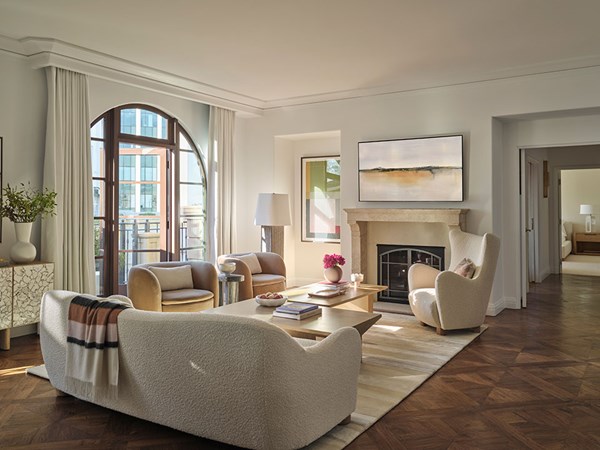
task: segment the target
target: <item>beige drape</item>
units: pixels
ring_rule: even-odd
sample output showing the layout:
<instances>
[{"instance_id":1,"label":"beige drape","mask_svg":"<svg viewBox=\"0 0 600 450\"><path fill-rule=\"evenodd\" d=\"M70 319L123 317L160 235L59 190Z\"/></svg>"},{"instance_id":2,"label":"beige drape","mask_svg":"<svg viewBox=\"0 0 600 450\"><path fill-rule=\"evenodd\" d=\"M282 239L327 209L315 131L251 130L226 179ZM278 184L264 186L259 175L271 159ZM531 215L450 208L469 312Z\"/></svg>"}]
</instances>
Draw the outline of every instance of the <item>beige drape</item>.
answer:
<instances>
[{"instance_id":1,"label":"beige drape","mask_svg":"<svg viewBox=\"0 0 600 450\"><path fill-rule=\"evenodd\" d=\"M46 68L48 92L48 102L44 172L44 187L57 192L57 215L42 220L42 240L41 259L55 263L55 288L85 293L95 293L94 273L93 210L88 83L85 75L53 67Z\"/></svg>"},{"instance_id":2,"label":"beige drape","mask_svg":"<svg viewBox=\"0 0 600 450\"><path fill-rule=\"evenodd\" d=\"M208 162L208 205L209 237L207 244L209 261L215 262L218 255L234 252L235 242L235 230L234 171L233 142L235 119L235 112L211 105L209 121Z\"/></svg>"}]
</instances>

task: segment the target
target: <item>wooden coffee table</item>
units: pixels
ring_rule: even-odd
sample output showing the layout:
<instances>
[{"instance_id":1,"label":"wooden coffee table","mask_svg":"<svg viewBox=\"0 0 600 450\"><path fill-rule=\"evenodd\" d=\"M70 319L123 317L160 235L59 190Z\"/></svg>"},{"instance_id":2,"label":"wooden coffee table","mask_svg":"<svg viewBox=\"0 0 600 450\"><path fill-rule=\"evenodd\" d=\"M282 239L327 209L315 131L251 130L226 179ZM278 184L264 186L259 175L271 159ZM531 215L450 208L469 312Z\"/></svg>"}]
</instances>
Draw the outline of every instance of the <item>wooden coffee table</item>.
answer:
<instances>
[{"instance_id":1,"label":"wooden coffee table","mask_svg":"<svg viewBox=\"0 0 600 450\"><path fill-rule=\"evenodd\" d=\"M281 292L282 295L287 295L290 302L299 302L319 305L319 306L340 308L373 313L373 303L377 301L377 294L389 288L383 285L362 284L356 288L349 284L343 294L328 298L311 297L307 294L316 292L320 290L330 289L334 286L320 283L315 283L308 285L291 289Z\"/></svg>"},{"instance_id":2,"label":"wooden coffee table","mask_svg":"<svg viewBox=\"0 0 600 450\"><path fill-rule=\"evenodd\" d=\"M294 337L313 339L326 336L343 327L353 327L358 330L361 336L381 318L381 314L324 307L321 315L300 320L272 317L274 307L259 306L254 299L250 299L212 309L200 311L209 314L223 314L228 315L250 317L268 322L282 329Z\"/></svg>"}]
</instances>

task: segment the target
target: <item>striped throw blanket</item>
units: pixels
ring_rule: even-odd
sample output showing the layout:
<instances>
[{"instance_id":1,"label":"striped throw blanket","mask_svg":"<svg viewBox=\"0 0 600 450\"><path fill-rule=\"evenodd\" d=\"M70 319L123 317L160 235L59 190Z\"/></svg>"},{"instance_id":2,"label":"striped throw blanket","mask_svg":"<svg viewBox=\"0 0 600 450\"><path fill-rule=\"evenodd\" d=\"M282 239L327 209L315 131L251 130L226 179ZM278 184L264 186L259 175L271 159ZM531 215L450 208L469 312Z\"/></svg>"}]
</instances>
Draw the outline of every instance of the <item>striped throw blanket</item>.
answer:
<instances>
[{"instance_id":1,"label":"striped throw blanket","mask_svg":"<svg viewBox=\"0 0 600 450\"><path fill-rule=\"evenodd\" d=\"M119 371L118 356L118 340L117 319L119 314L125 309L131 307L128 302L118 299L97 299L81 296L76 296L71 301L68 313L66 368L66 382L69 392L76 396L92 400L99 396L116 397Z\"/></svg>"}]
</instances>

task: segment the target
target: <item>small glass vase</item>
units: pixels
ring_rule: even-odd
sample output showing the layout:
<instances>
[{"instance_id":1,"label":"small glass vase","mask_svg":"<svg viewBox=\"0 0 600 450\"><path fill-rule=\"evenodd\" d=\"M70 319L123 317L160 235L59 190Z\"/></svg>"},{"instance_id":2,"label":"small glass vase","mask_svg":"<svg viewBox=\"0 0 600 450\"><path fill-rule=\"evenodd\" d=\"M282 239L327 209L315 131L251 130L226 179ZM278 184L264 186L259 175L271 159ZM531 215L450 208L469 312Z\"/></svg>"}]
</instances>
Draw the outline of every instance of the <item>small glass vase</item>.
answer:
<instances>
[{"instance_id":1,"label":"small glass vase","mask_svg":"<svg viewBox=\"0 0 600 450\"><path fill-rule=\"evenodd\" d=\"M343 271L341 267L337 265L334 266L329 268L324 269L324 275L325 279L331 283L337 283L341 280L343 275Z\"/></svg>"}]
</instances>

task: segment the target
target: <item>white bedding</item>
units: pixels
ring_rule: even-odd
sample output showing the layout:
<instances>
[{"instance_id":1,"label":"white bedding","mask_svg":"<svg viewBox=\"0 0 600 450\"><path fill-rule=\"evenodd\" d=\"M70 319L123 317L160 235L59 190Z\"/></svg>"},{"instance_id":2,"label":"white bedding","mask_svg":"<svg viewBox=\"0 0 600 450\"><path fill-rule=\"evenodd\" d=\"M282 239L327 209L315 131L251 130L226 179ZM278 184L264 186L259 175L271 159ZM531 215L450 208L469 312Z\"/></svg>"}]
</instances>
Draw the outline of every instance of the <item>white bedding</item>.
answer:
<instances>
[{"instance_id":1,"label":"white bedding","mask_svg":"<svg viewBox=\"0 0 600 450\"><path fill-rule=\"evenodd\" d=\"M563 222L561 231L562 237L562 241L561 256L563 260L573 251L571 237L572 235L572 223L568 222Z\"/></svg>"},{"instance_id":2,"label":"white bedding","mask_svg":"<svg viewBox=\"0 0 600 450\"><path fill-rule=\"evenodd\" d=\"M572 249L572 243L570 240L566 240L562 242L562 246L561 250L562 254L562 258L563 260L571 253Z\"/></svg>"}]
</instances>

